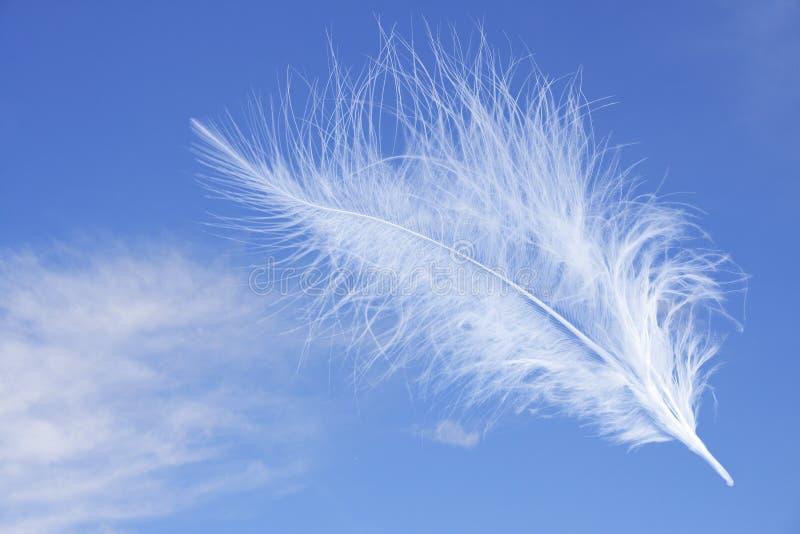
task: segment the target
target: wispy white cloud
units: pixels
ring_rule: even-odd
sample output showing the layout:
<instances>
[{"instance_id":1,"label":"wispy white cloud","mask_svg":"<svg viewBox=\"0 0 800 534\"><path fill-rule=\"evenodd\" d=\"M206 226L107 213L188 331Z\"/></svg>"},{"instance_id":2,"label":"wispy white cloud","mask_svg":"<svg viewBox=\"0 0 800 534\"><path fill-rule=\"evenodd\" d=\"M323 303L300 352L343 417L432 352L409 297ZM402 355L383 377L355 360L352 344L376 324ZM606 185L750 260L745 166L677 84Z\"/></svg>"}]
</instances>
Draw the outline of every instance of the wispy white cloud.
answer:
<instances>
[{"instance_id":1,"label":"wispy white cloud","mask_svg":"<svg viewBox=\"0 0 800 534\"><path fill-rule=\"evenodd\" d=\"M219 493L259 487L294 484L307 465L306 448L317 429L299 402L276 387L293 366L287 345L265 337L270 328L260 322L262 302L225 269L197 261L163 247L152 246L133 249L95 249L87 256L65 251L55 254L5 251L0 266L0 528L10 532L41 532L111 528L119 521L167 513Z\"/></svg>"},{"instance_id":2,"label":"wispy white cloud","mask_svg":"<svg viewBox=\"0 0 800 534\"><path fill-rule=\"evenodd\" d=\"M467 448L471 448L478 444L480 440L480 433L477 431L468 431L459 424L460 423L447 419L441 421L432 429L425 433L429 439L443 444Z\"/></svg>"}]
</instances>

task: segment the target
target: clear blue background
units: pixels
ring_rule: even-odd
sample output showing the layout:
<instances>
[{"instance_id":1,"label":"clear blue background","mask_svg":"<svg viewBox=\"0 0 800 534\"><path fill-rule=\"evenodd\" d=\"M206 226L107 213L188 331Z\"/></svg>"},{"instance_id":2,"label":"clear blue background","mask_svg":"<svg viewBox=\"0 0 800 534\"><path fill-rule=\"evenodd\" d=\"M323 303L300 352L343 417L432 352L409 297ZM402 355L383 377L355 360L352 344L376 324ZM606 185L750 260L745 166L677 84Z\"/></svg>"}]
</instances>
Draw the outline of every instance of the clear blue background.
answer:
<instances>
[{"instance_id":1,"label":"clear blue background","mask_svg":"<svg viewBox=\"0 0 800 534\"><path fill-rule=\"evenodd\" d=\"M725 362L712 381L719 403L716 413L709 395L701 412L699 434L737 480L730 489L698 458L676 443L646 446L635 452L603 442L572 420L508 416L475 449L456 449L420 440L406 429L436 421L435 407L409 399L400 381L349 399L346 387L331 391L333 424L304 488L280 497L265 491L226 497L168 516L127 525L141 532L523 532L546 533L800 532L799 444L798 259L800 7L793 1L737 2L459 2L440 3L264 2L1 2L0 13L0 246L18 246L98 232L125 237L170 234L227 254L231 244L213 237L201 224L214 207L192 179L199 169L190 152L189 117L218 117L225 109L242 110L251 93L272 95L290 64L313 78L327 73L325 31L330 31L345 64L360 65L379 45L375 17L406 30L424 15L432 25L454 23L466 34L482 19L493 43L526 44L545 73L563 76L583 67L585 93L591 98L611 96L618 104L595 115L595 129L621 143L637 143L624 152L628 164L646 156L639 169L652 189L666 176L662 192L689 192L683 198L708 212L703 222L716 243L752 275L746 305L736 302L732 313L744 318L745 333L730 335L718 361Z\"/></svg>"}]
</instances>

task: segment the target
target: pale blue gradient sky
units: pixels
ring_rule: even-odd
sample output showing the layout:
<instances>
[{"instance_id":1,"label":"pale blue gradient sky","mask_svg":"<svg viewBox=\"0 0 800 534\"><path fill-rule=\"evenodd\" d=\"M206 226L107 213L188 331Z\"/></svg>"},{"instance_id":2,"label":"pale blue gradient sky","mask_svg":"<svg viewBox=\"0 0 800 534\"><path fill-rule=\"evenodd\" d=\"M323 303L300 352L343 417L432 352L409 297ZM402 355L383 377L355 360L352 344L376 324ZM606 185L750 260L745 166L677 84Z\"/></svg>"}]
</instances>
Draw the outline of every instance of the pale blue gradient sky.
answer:
<instances>
[{"instance_id":1,"label":"pale blue gradient sky","mask_svg":"<svg viewBox=\"0 0 800 534\"><path fill-rule=\"evenodd\" d=\"M796 2L508 2L281 2L35 2L0 2L0 248L15 249L100 235L122 241L152 236L190 243L206 255L228 255L246 278L246 257L234 243L214 237L202 224L220 206L207 199L192 177L200 170L190 151L189 117L218 117L227 108L238 114L252 94L275 95L289 65L312 78L325 75L328 63L325 34L329 30L344 63L360 66L379 46L375 17L406 31L424 16L433 26L452 23L468 35L475 20L483 21L491 42L533 52L540 67L551 76L567 75L582 67L585 95L619 102L593 116L596 132L627 144L623 162L638 162L649 186L704 209L703 226L751 277L746 304L734 299L732 313L744 321L745 331L729 335L718 361L724 363L712 380L719 406L708 395L701 411L699 434L737 481L730 489L698 458L676 443L651 445L632 452L597 439L573 420L508 415L474 448L457 448L421 438L418 429L431 428L445 415L442 407L409 397L402 376L376 390L354 392L348 386L347 364L310 366L302 386L316 391L318 415L329 421L303 480L276 494L274 488L218 496L165 516L119 524L125 531L146 532L524 532L545 533L800 532L800 462L795 452L800 441L800 363L796 330L798 300L797 246L800 151L800 8Z\"/></svg>"}]
</instances>

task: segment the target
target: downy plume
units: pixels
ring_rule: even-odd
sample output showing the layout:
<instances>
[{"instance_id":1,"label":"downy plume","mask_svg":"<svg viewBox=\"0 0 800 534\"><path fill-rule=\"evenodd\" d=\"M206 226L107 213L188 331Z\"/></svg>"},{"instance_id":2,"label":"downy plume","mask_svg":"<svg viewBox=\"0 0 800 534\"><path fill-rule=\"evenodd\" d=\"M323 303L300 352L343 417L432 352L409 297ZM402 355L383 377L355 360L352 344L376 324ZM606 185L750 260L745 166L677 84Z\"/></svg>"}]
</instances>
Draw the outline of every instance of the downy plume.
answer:
<instances>
[{"instance_id":1,"label":"downy plume","mask_svg":"<svg viewBox=\"0 0 800 534\"><path fill-rule=\"evenodd\" d=\"M718 339L711 326L722 311L728 257L702 247L706 238L686 208L640 192L638 182L617 164L617 151L592 139L587 104L573 82L561 92L528 61L502 62L481 36L471 51L457 42L447 48L434 38L422 53L393 33L387 33L381 53L359 77L344 72L335 61L328 82L313 91L303 112L294 111L290 98L270 114L259 108L250 130L193 121L201 160L212 170L204 181L212 190L249 208L252 216L236 221L282 255L282 263L317 275L306 278L312 325L347 326L361 373L379 361L389 361L388 370L417 368L421 384L436 392L453 391L466 409L490 402L522 411L544 404L593 424L602 435L631 446L677 439L708 462L732 486L733 480L696 434L698 405L708 377L707 362L718 351Z\"/></svg>"}]
</instances>

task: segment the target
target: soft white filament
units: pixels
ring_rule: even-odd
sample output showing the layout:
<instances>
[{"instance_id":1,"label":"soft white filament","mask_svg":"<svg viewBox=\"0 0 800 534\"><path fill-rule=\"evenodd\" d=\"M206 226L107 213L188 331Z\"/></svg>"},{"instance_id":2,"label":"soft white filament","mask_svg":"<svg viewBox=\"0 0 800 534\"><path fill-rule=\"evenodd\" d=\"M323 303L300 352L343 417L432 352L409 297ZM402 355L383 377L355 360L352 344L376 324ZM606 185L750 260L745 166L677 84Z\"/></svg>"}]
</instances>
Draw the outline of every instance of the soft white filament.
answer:
<instances>
[{"instance_id":1,"label":"soft white filament","mask_svg":"<svg viewBox=\"0 0 800 534\"><path fill-rule=\"evenodd\" d=\"M613 152L595 143L587 126L587 107L574 87L560 97L533 67L530 77L519 81L519 64L503 65L483 40L472 54L432 42L426 60L394 35L388 35L381 56L355 81L335 66L328 85L310 98L310 106L298 116L287 103L281 120L265 119L262 132L244 133L231 125L221 128L192 121L202 141L201 158L215 172L208 182L216 191L255 210L247 225L273 246L290 250L286 260L329 275L312 290L316 322L351 323L355 347L370 347L362 368L388 356L392 370L412 364L423 369L420 380L435 389L455 388L465 406L496 401L522 410L543 403L593 422L601 433L631 446L677 438L710 463L730 486L734 481L696 435L696 410L708 376L703 367L718 349L707 318L722 308L719 272L727 257L695 247L703 235L683 209L635 191L635 181L617 167Z\"/></svg>"}]
</instances>

